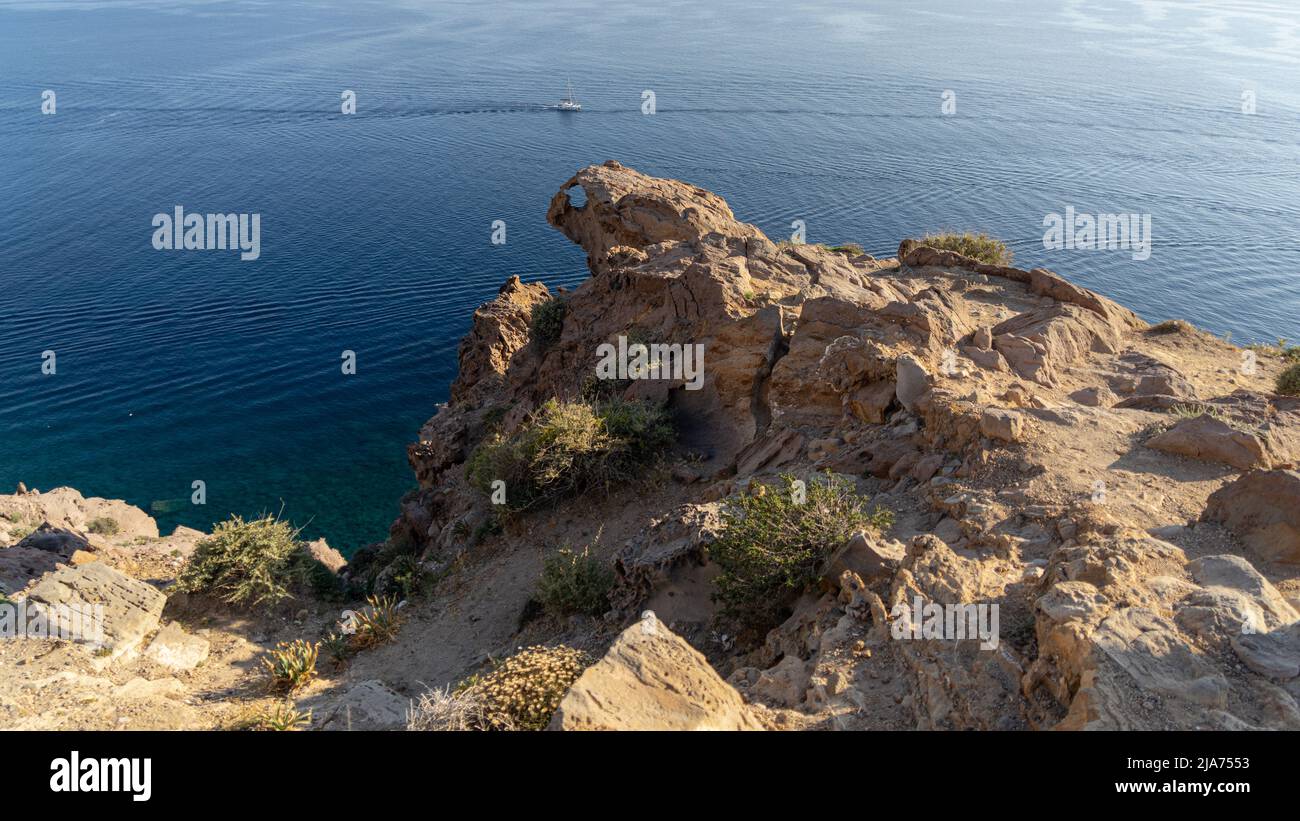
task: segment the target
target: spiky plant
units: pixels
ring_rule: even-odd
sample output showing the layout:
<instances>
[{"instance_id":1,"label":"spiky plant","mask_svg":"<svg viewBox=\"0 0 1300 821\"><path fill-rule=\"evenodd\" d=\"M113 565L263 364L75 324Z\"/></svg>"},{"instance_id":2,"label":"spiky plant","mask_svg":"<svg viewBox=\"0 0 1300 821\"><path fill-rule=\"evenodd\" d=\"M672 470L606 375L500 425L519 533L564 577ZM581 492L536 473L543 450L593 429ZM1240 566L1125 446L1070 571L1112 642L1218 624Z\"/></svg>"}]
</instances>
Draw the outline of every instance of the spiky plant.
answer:
<instances>
[{"instance_id":1,"label":"spiky plant","mask_svg":"<svg viewBox=\"0 0 1300 821\"><path fill-rule=\"evenodd\" d=\"M296 731L310 725L312 714L310 708L304 712L298 710L291 704L280 704L273 708L266 709L254 716L247 726L249 730L264 731Z\"/></svg>"},{"instance_id":2,"label":"spiky plant","mask_svg":"<svg viewBox=\"0 0 1300 821\"><path fill-rule=\"evenodd\" d=\"M398 607L398 602L395 597L370 595L367 599L368 606L355 613L355 632L352 637L352 646L354 650L364 650L390 641L396 636L402 620Z\"/></svg>"},{"instance_id":3,"label":"spiky plant","mask_svg":"<svg viewBox=\"0 0 1300 821\"><path fill-rule=\"evenodd\" d=\"M280 642L275 649L270 651L263 657L262 662L267 669L271 680L271 690L278 692L292 692L301 688L315 678L319 647L318 643L310 643L302 639L297 639L291 642Z\"/></svg>"}]
</instances>

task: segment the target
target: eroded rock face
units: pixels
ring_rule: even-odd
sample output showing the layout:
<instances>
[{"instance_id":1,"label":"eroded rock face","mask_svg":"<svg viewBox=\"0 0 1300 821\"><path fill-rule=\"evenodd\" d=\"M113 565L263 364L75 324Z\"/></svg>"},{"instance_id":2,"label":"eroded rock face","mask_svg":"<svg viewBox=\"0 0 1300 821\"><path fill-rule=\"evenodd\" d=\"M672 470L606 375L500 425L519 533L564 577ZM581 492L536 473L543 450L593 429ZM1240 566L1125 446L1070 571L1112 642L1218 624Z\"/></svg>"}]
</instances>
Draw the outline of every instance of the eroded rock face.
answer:
<instances>
[{"instance_id":1,"label":"eroded rock face","mask_svg":"<svg viewBox=\"0 0 1300 821\"><path fill-rule=\"evenodd\" d=\"M73 530L53 527L48 522L44 522L15 545L0 550L0 592L17 592L35 580L65 564L72 564L74 556L86 555L92 550L86 535Z\"/></svg>"},{"instance_id":2,"label":"eroded rock face","mask_svg":"<svg viewBox=\"0 0 1300 821\"><path fill-rule=\"evenodd\" d=\"M525 284L515 275L501 287L497 297L475 311L471 330L459 345L459 373L451 388L451 403L443 406L421 429L419 441L408 446L408 460L422 488L432 487L444 471L465 459L472 432L482 436L483 415L497 410L504 413L505 403L519 398L511 381L511 367L525 372L537 368L537 352L528 345L533 308L551 298L548 289L540 283ZM515 424L533 405L526 401L518 405ZM422 541L428 537L428 523L417 534Z\"/></svg>"},{"instance_id":3,"label":"eroded rock face","mask_svg":"<svg viewBox=\"0 0 1300 821\"><path fill-rule=\"evenodd\" d=\"M1235 556L1209 556L1190 563L1175 545L1149 538L1123 538L1056 552L1046 578L1056 581L1037 602L1039 657L1023 681L1026 694L1045 686L1069 710L1060 729L1217 728L1285 728L1299 726L1294 700L1277 690L1277 699L1261 700L1253 694L1267 683L1243 680L1220 660L1223 653L1234 654L1248 667L1266 677L1294 677L1285 658L1294 645L1294 626L1299 616L1249 563Z\"/></svg>"},{"instance_id":4,"label":"eroded rock face","mask_svg":"<svg viewBox=\"0 0 1300 821\"><path fill-rule=\"evenodd\" d=\"M1119 331L1100 314L1071 304L1062 303L1039 308L1006 320L992 329L994 347L1017 374L1040 384L1050 386L1058 383L1060 369L1081 359L1090 351L1114 351L1118 345Z\"/></svg>"},{"instance_id":5,"label":"eroded rock face","mask_svg":"<svg viewBox=\"0 0 1300 821\"><path fill-rule=\"evenodd\" d=\"M611 250L620 246L638 250L660 243L694 242L711 233L732 237L759 239L763 236L755 227L738 222L724 199L702 189L680 181L647 177L614 161L608 161L602 165L585 168L565 183L552 200L547 213L548 222L585 250L594 271L603 268ZM569 192L576 187L581 188L582 206L574 206Z\"/></svg>"},{"instance_id":6,"label":"eroded rock face","mask_svg":"<svg viewBox=\"0 0 1300 821\"><path fill-rule=\"evenodd\" d=\"M1027 725L1017 687L1025 662L1003 641L982 644L978 636L955 640L915 637L889 639L917 685L912 701L918 729L1025 729ZM885 604L892 614L899 605L913 606L918 599L926 605L989 604L1003 597L1009 584L1015 581L998 574L991 562L971 562L963 559L939 538L927 535L914 538L898 572L894 577Z\"/></svg>"},{"instance_id":7,"label":"eroded rock face","mask_svg":"<svg viewBox=\"0 0 1300 821\"><path fill-rule=\"evenodd\" d=\"M653 613L648 613L621 634L599 662L586 670L564 697L549 729L565 730L762 730L739 694L716 673L701 654L661 623Z\"/></svg>"},{"instance_id":8,"label":"eroded rock face","mask_svg":"<svg viewBox=\"0 0 1300 821\"><path fill-rule=\"evenodd\" d=\"M301 695L318 728L401 726L408 693L459 682L487 659L536 641L611 648L568 694L554 724L566 728L711 728L802 727L855 729L1300 728L1300 584L1291 568L1300 552L1295 460L1300 452L1300 401L1270 394L1278 362L1261 357L1259 377L1229 371L1240 351L1205 334L1157 332L1121 307L1046 270L988 265L907 240L894 261L820 246L773 243L710 192L610 163L580 170L552 201L548 219L587 253L591 277L570 293L512 278L474 316L450 396L407 451L420 487L404 496L387 543L354 556L349 566L321 544L311 554L354 582L396 587L396 573L414 559L436 582L437 605L408 620L392 644L358 655L346 670L327 671ZM82 647L22 658L0 645L0 725L111 727L110 707L148 705L150 726L213 726L210 701L190 698L200 679L206 693L233 689L274 643L328 631L334 605L263 621L247 636L185 616L157 632L160 592L138 580L171 578L200 534L192 531L159 540L152 519L122 503L25 489L0 499L0 592L62 601L70 592L107 597L116 647L149 647L100 676ZM490 502L466 481L465 462L486 435L514 432L542 402L590 395L598 346L620 338L703 345L699 391L679 379L595 384L603 394L665 404L676 420L678 444L642 486L589 495L517 517L496 534ZM826 470L840 473L864 498L897 514L889 533L863 531L831 551L815 582L791 594L790 616L766 633L738 638L717 621L712 543L724 525L727 502L787 473L803 479ZM534 612L539 553L564 542L597 547L616 575L606 614L561 622ZM992 636L896 635L896 607L996 605L1000 624ZM566 304L558 338L534 339L532 312L553 297ZM1204 405L1208 415L1190 425L1163 414ZM1149 429L1171 423L1170 435L1148 448Z\"/></svg>"},{"instance_id":9,"label":"eroded rock face","mask_svg":"<svg viewBox=\"0 0 1300 821\"><path fill-rule=\"evenodd\" d=\"M110 659L135 652L145 637L157 627L167 598L151 585L128 576L98 561L77 567L65 567L42 578L27 594L28 601L43 605L51 612L60 607L85 608L103 607L102 636L90 636L85 643L108 650Z\"/></svg>"},{"instance_id":10,"label":"eroded rock face","mask_svg":"<svg viewBox=\"0 0 1300 821\"><path fill-rule=\"evenodd\" d=\"M114 544L132 544L157 540L159 533L155 521L138 508L121 501L84 496L74 489L64 487L46 491L27 490L13 495L0 495L0 593L16 593L60 566L95 561L102 550Z\"/></svg>"},{"instance_id":11,"label":"eroded rock face","mask_svg":"<svg viewBox=\"0 0 1300 821\"><path fill-rule=\"evenodd\" d=\"M550 298L548 290L540 283L522 283L519 277L513 276L501 287L498 297L475 311L472 329L460 344L458 376L451 388L452 403L460 402L484 395L495 389L506 376L514 358L528 342L532 308Z\"/></svg>"},{"instance_id":12,"label":"eroded rock face","mask_svg":"<svg viewBox=\"0 0 1300 821\"><path fill-rule=\"evenodd\" d=\"M1268 471L1251 471L1212 494L1202 515L1203 520L1222 523L1238 534L1258 555L1267 560L1300 564L1300 472L1293 470Z\"/></svg>"},{"instance_id":13,"label":"eroded rock face","mask_svg":"<svg viewBox=\"0 0 1300 821\"><path fill-rule=\"evenodd\" d=\"M84 496L73 488L61 487L42 492L30 491L13 495L0 495L0 547L20 540L32 530L30 526L23 528L20 523L45 523L51 527L91 536L91 522L98 522L111 528L115 537L126 539L151 539L160 536L156 524L144 511L123 501Z\"/></svg>"},{"instance_id":14,"label":"eroded rock face","mask_svg":"<svg viewBox=\"0 0 1300 821\"><path fill-rule=\"evenodd\" d=\"M817 440L821 431L849 423L884 424L896 407L927 415L941 380L952 377L950 359L965 339L987 369L1015 372L1046 384L1093 352L1114 352L1121 334L1142 323L1120 307L1047 271L984 266L915 249L907 263L916 266L953 262L1024 294L1026 309L1001 322L977 321L988 291L966 278L906 279L870 256L840 253L821 246L776 244L736 217L722 199L689 183L653 178L614 162L581 169L552 199L547 220L586 251L592 277L564 298L567 316L559 340L544 346L528 338L531 309L549 296L545 286L512 281L475 315L474 328L461 347L461 368L449 405L428 422L408 454L423 489L440 488L440 497L424 496L403 511L404 527L421 547L443 541L448 523L468 514L475 501L463 488L459 467L491 426L508 433L547 397L579 395L591 386L598 346L624 338L703 345L703 376L695 391L679 380L614 386L626 396L663 402L675 413L681 446L705 456L704 473L770 471L801 457L795 445ZM920 458L886 448L873 454L836 453L832 464L847 468L865 455L875 476ZM955 420L958 436L935 442L949 448L964 447L979 427L978 406L971 425Z\"/></svg>"},{"instance_id":15,"label":"eroded rock face","mask_svg":"<svg viewBox=\"0 0 1300 821\"><path fill-rule=\"evenodd\" d=\"M705 456L708 473L725 469L775 427L836 423L847 416L881 421L894 402L891 376L900 345L934 357L968 329L951 310L951 296L929 289L914 294L875 274L879 263L865 255L850 256L818 246L776 246L752 226L737 221L723 200L690 184L648 177L614 162L581 170L554 198L547 219L587 251L592 277L564 298L567 313L559 339L544 345L529 337L531 311L550 294L543 285L509 281L496 299L476 311L473 329L462 344L460 373L452 389L451 402L426 424L407 454L423 489L463 488L458 469L490 427L509 433L546 398L582 396L593 383L598 347L625 337L648 342L694 344L703 348L702 380L695 385L669 380L615 385L626 397L665 402L678 420L680 444ZM455 490L437 499L426 495L402 515L421 548L438 540L449 522L468 513L472 496ZM871 348L865 357L836 362L827 349L843 336L841 343ZM567 191L578 185L587 193L581 207L572 204ZM770 468L770 459L740 465L747 470Z\"/></svg>"},{"instance_id":16,"label":"eroded rock face","mask_svg":"<svg viewBox=\"0 0 1300 821\"><path fill-rule=\"evenodd\" d=\"M724 650L727 679L749 700L798 713L816 726L999 729L1069 727L1282 727L1300 721L1289 657L1296 586L1207 548L1265 554L1232 541L1231 533L1282 533L1277 521L1186 527L1229 473L1205 458L1238 467L1289 467L1300 450L1300 406L1268 395L1268 380L1227 375L1239 352L1219 340L1157 332L1128 310L1049 271L990 265L905 240L895 260L769 240L710 192L610 163L580 170L551 201L548 221L585 250L592 277L568 294L560 339L543 344L529 337L528 316L549 291L514 281L477 315L452 401L426 426L411 452L422 490L405 498L394 534L414 541L438 567L475 553L474 533L490 514L480 495L466 487L463 463L489 430L511 431L548 398L581 396L590 387L597 346L620 338L702 344L706 353L698 391L677 380L602 386L612 394L666 404L679 427L667 501L659 509L636 512L571 506L508 537L532 537L608 516L621 522L610 617L626 622L651 603L691 642L735 640L714 636L710 551L725 500L781 473L840 472L900 514L895 532L838 550L825 579L797 599L789 618L754 646ZM917 598L933 604L985 603L1002 607L1003 640L990 650L968 641L891 639L889 608ZM1225 430L1206 430L1161 416L1192 405L1209 405ZM1153 425L1171 428L1152 440Z\"/></svg>"}]
</instances>

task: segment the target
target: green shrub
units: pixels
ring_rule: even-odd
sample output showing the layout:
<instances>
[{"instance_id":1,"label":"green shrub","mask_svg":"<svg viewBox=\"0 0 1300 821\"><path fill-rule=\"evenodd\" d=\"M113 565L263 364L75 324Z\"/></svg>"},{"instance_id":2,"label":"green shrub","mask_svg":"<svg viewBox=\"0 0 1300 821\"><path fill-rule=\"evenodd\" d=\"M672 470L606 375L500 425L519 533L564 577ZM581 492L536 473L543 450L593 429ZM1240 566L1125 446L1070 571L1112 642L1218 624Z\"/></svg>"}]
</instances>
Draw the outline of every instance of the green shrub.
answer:
<instances>
[{"instance_id":1,"label":"green shrub","mask_svg":"<svg viewBox=\"0 0 1300 821\"><path fill-rule=\"evenodd\" d=\"M667 411L658 406L643 402L614 399L597 405L595 409L615 447L626 461L625 468L644 462L649 457L656 456L672 444L675 434ZM611 477L620 480L630 478L630 473Z\"/></svg>"},{"instance_id":2,"label":"green shrub","mask_svg":"<svg viewBox=\"0 0 1300 821\"><path fill-rule=\"evenodd\" d=\"M543 347L549 346L560 339L567 308L565 301L559 297L555 297L535 305L531 311L530 324L532 337L538 341Z\"/></svg>"},{"instance_id":3,"label":"green shrub","mask_svg":"<svg viewBox=\"0 0 1300 821\"><path fill-rule=\"evenodd\" d=\"M491 536L498 535L503 531L503 526L501 520L493 511L476 527L471 535L471 539L472 543L476 544Z\"/></svg>"},{"instance_id":4,"label":"green shrub","mask_svg":"<svg viewBox=\"0 0 1300 821\"><path fill-rule=\"evenodd\" d=\"M762 630L777 623L793 598L822 575L828 558L858 530L878 532L892 525L892 513L879 507L869 512L865 500L856 494L848 481L828 473L807 483L801 502L796 494L795 477L781 476L783 487L758 486L754 492L730 501L723 510L721 534L709 547L709 556L722 570L715 580L716 594L723 616L736 620L742 628Z\"/></svg>"},{"instance_id":5,"label":"green shrub","mask_svg":"<svg viewBox=\"0 0 1300 821\"><path fill-rule=\"evenodd\" d=\"M826 250L852 256L858 256L865 253L864 249L859 245L855 243L848 243L833 246L827 245L823 246Z\"/></svg>"},{"instance_id":6,"label":"green shrub","mask_svg":"<svg viewBox=\"0 0 1300 821\"><path fill-rule=\"evenodd\" d=\"M558 615L579 613L596 616L603 614L608 608L608 597L614 583L614 573L605 563L590 555L590 549L585 547L580 554L565 546L545 560L537 591L537 598L548 611Z\"/></svg>"},{"instance_id":7,"label":"green shrub","mask_svg":"<svg viewBox=\"0 0 1300 821\"><path fill-rule=\"evenodd\" d=\"M635 479L641 466L661 454L673 441L673 430L665 410L645 403L617 400L595 403L550 399L511 436L491 435L480 444L467 462L467 477L486 494L491 495L494 480L505 481L507 507L517 511L592 488L608 489L613 483Z\"/></svg>"},{"instance_id":8,"label":"green shrub","mask_svg":"<svg viewBox=\"0 0 1300 821\"><path fill-rule=\"evenodd\" d=\"M1280 374L1277 380L1276 387L1277 393L1292 396L1300 396L1300 361L1298 363L1291 365Z\"/></svg>"},{"instance_id":9,"label":"green shrub","mask_svg":"<svg viewBox=\"0 0 1300 821\"><path fill-rule=\"evenodd\" d=\"M110 536L117 535L120 531L120 525L116 520L110 517L97 517L88 523L87 528L90 533L94 534Z\"/></svg>"},{"instance_id":10,"label":"green shrub","mask_svg":"<svg viewBox=\"0 0 1300 821\"><path fill-rule=\"evenodd\" d=\"M509 409L506 405L495 405L484 412L481 419L484 428L488 430L494 430L498 428L504 419Z\"/></svg>"},{"instance_id":11,"label":"green shrub","mask_svg":"<svg viewBox=\"0 0 1300 821\"><path fill-rule=\"evenodd\" d=\"M302 639L298 639L292 642L280 642L274 650L268 652L262 661L270 676L272 690L279 692L292 692L304 686L315 678L319 647L318 643L309 643Z\"/></svg>"},{"instance_id":12,"label":"green shrub","mask_svg":"<svg viewBox=\"0 0 1300 821\"><path fill-rule=\"evenodd\" d=\"M396 559L392 566L393 572L393 582L401 592L401 598L408 599L424 594L435 580L415 555L411 554L406 554Z\"/></svg>"},{"instance_id":13,"label":"green shrub","mask_svg":"<svg viewBox=\"0 0 1300 821\"><path fill-rule=\"evenodd\" d=\"M938 232L925 235L919 242L924 245L940 250L952 251L984 263L995 265L1010 265L1014 256L1012 251L1001 241L991 237L984 233L972 233Z\"/></svg>"},{"instance_id":14,"label":"green shrub","mask_svg":"<svg viewBox=\"0 0 1300 821\"><path fill-rule=\"evenodd\" d=\"M476 701L481 710L486 729L542 730L546 728L565 694L581 674L594 660L582 651L563 646L550 647L534 646L523 650L505 660L490 673L465 686L457 688L456 692Z\"/></svg>"},{"instance_id":15,"label":"green shrub","mask_svg":"<svg viewBox=\"0 0 1300 821\"><path fill-rule=\"evenodd\" d=\"M177 587L184 592L214 594L233 604L270 605L292 596L290 585L305 580L312 566L306 555L300 552L299 530L272 515L245 522L239 515L216 525L211 535L202 539L178 577Z\"/></svg>"}]
</instances>

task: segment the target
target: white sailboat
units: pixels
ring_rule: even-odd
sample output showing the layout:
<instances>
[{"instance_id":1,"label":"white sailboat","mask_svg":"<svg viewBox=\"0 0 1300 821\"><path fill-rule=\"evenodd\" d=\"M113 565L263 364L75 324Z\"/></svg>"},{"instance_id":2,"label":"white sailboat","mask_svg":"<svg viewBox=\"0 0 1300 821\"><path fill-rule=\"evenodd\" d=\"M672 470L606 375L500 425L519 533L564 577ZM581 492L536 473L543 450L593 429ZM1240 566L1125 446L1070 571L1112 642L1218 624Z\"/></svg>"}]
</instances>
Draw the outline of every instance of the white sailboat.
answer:
<instances>
[{"instance_id":1,"label":"white sailboat","mask_svg":"<svg viewBox=\"0 0 1300 821\"><path fill-rule=\"evenodd\" d=\"M566 95L555 108L561 111L567 111L578 112L582 110L581 104L575 99L572 84L566 81Z\"/></svg>"}]
</instances>

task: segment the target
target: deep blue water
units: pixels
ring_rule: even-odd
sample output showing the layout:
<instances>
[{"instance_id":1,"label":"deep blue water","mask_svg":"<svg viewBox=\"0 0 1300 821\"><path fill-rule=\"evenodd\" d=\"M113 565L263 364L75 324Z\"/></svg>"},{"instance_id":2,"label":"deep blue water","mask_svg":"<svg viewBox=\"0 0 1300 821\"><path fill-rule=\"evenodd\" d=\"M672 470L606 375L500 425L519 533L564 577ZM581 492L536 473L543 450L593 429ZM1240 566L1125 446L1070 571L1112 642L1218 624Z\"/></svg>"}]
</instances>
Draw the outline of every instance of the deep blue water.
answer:
<instances>
[{"instance_id":1,"label":"deep blue water","mask_svg":"<svg viewBox=\"0 0 1300 821\"><path fill-rule=\"evenodd\" d=\"M570 286L586 276L581 252L544 224L548 198L578 167L612 157L646 172L685 179L726 196L739 216L780 239L802 218L812 242L858 241L874 254L891 254L901 237L939 228L982 229L1009 239L1022 266L1046 265L1126 303L1151 320L1181 316L1240 342L1300 334L1300 17L1289 2L941 2L821 3L686 2L557 4L547 2L0 2L0 487L68 485L151 508L163 524L205 527L233 512L279 511L346 550L382 537L411 478L403 448L446 395L470 313L511 274ZM154 251L151 218L178 205L197 211L261 213L261 259L242 263L234 252ZM1125 252L1045 251L1042 218L1069 205L1082 212L1151 213L1154 253L1141 263ZM540 109L560 96L570 77L586 110L575 116ZM357 351L357 375L340 374L340 351ZM207 482L207 506L188 503L193 480ZM493 219L508 222L506 245L489 243ZM339 113L342 90L357 91L357 114ZM41 115L42 90L57 92L57 114ZM43 350L57 352L57 375L41 375ZM939 113L943 90L956 91L956 114ZM641 114L642 90L656 92L657 114ZM1241 113L1243 89L1257 94L1256 114Z\"/></svg>"}]
</instances>

